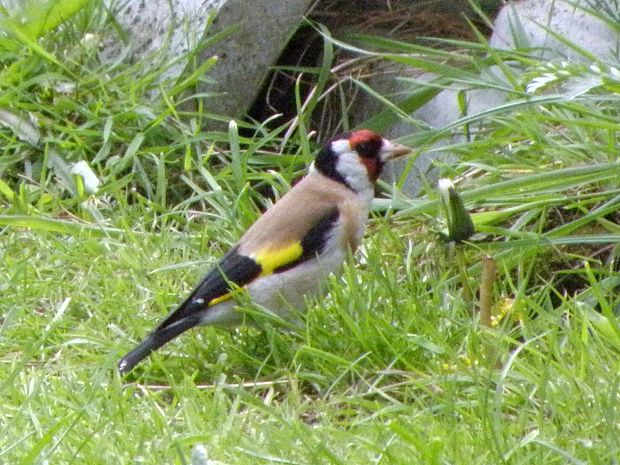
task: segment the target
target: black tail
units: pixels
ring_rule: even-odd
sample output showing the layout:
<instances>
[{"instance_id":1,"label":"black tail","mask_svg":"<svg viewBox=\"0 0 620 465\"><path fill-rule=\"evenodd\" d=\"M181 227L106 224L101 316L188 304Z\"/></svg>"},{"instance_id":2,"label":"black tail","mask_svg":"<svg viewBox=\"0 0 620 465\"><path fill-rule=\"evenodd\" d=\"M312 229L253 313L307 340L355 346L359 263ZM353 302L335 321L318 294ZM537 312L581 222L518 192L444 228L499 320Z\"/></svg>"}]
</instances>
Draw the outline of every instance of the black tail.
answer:
<instances>
[{"instance_id":1,"label":"black tail","mask_svg":"<svg viewBox=\"0 0 620 465\"><path fill-rule=\"evenodd\" d=\"M145 338L139 345L119 360L118 366L119 372L123 375L128 373L139 363L149 355L152 351L156 350L180 334L193 327L197 326L201 320L194 315L191 315L179 320L168 326L163 327L159 327Z\"/></svg>"}]
</instances>

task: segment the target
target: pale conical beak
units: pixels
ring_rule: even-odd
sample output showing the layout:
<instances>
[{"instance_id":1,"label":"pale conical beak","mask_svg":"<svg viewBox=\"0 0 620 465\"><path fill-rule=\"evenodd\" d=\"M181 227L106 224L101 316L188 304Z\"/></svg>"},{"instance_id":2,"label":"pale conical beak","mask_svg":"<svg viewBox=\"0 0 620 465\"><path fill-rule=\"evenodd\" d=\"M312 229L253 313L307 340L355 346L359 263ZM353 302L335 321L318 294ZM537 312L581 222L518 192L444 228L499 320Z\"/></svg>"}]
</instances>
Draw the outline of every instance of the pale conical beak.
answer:
<instances>
[{"instance_id":1,"label":"pale conical beak","mask_svg":"<svg viewBox=\"0 0 620 465\"><path fill-rule=\"evenodd\" d=\"M391 142L383 138L382 146L380 150L380 156L382 161L385 162L398 158L411 153L412 149L409 147Z\"/></svg>"}]
</instances>

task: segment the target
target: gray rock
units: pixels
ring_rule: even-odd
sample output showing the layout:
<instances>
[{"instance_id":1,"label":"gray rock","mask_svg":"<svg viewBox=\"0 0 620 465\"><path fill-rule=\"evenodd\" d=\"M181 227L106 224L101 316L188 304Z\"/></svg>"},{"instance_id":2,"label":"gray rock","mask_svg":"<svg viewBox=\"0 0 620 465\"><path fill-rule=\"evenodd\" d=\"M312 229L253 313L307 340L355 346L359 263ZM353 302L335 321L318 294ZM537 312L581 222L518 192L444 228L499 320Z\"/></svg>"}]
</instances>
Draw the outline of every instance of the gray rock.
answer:
<instances>
[{"instance_id":1,"label":"gray rock","mask_svg":"<svg viewBox=\"0 0 620 465\"><path fill-rule=\"evenodd\" d=\"M158 60L167 61L174 57L178 57L194 47L204 35L211 14L216 13L226 0L107 0L109 10L120 27L121 32L115 31L104 39L100 56L105 61L115 61L121 59L134 61L147 60ZM179 77L187 63L183 61L179 61L162 75L162 79Z\"/></svg>"},{"instance_id":2,"label":"gray rock","mask_svg":"<svg viewBox=\"0 0 620 465\"><path fill-rule=\"evenodd\" d=\"M240 116L248 110L260 88L268 70L276 61L288 40L300 23L304 14L314 0L256 0L249 2L242 0L227 0L220 8L211 32L219 32L235 24L239 24L239 30L231 37L214 45L203 52L202 59L215 55L219 56L219 62L211 74L216 83L212 85L206 85L203 91L221 93L221 96L213 97L206 102L207 108L214 113Z\"/></svg>"},{"instance_id":3,"label":"gray rock","mask_svg":"<svg viewBox=\"0 0 620 465\"><path fill-rule=\"evenodd\" d=\"M431 128L443 128L464 116L478 113L501 104L505 101L505 96L501 91L492 89L481 89L463 90L455 86L441 92L428 103L410 115L415 119L423 122ZM432 149L419 154L408 174L403 186L403 191L412 196L418 195L423 188L425 182L434 182L438 176L438 171L435 167L437 162L446 163L453 163L457 161L456 155L441 148L456 143L465 142L465 135L458 134L449 139L443 139L433 145ZM396 160L387 168L385 180L392 182L398 180L408 164L407 160ZM400 122L390 129L390 137L401 137L412 133L412 128L408 122ZM458 102L458 95L461 90L465 95L467 113L462 115ZM494 79L504 80L499 70L492 68L487 71ZM422 77L428 80L434 78L430 73ZM471 127L470 132L475 133L477 127Z\"/></svg>"},{"instance_id":4,"label":"gray rock","mask_svg":"<svg viewBox=\"0 0 620 465\"><path fill-rule=\"evenodd\" d=\"M205 84L202 91L214 94L206 100L207 112L230 116L240 116L249 108L270 66L274 64L291 33L297 28L312 0L256 0L252 3L241 0L125 0L119 1L109 0L111 10L120 26L128 36L121 42L116 34L106 39L101 55L104 60L116 60L123 57L133 60L164 59L181 56L196 45L206 33L210 36L234 29L228 36L201 52L199 62L214 56L218 56L218 63L209 71L210 84ZM161 78L175 78L180 76L187 63L181 60L164 74Z\"/></svg>"},{"instance_id":5,"label":"gray rock","mask_svg":"<svg viewBox=\"0 0 620 465\"><path fill-rule=\"evenodd\" d=\"M490 45L495 48L506 49L517 47L531 47L539 49L535 53L542 58L566 58L572 60L587 60L584 56L569 45L557 39L549 31L559 34L596 57L605 60L617 58L620 45L620 35L600 19L585 11L593 1L579 0L571 2L556 0L523 0L509 3L499 13L495 21L493 34L490 40ZM612 2L608 0L598 0L598 4L611 6Z\"/></svg>"},{"instance_id":6,"label":"gray rock","mask_svg":"<svg viewBox=\"0 0 620 465\"><path fill-rule=\"evenodd\" d=\"M617 59L620 48L620 35L614 31L603 21L566 1L558 0L522 0L511 2L501 9L495 21L493 33L490 39L490 45L495 48L506 49L517 47L527 47L535 49L533 53L542 58L551 59L584 60L588 59L575 48L555 38L549 31L559 34L601 60ZM456 156L448 151L442 151L442 147L452 143L463 142L464 136L458 135L449 140L444 140L434 145L430 151L420 154L406 180L403 190L410 195L418 195L426 182L434 182L438 176L433 168L437 160L451 162L456 161ZM442 128L450 124L462 116L458 104L458 85L443 91L422 108L412 114L412 117L427 124L433 128ZM507 99L501 91L490 89L475 89L465 91L468 114L474 114L500 105ZM394 182L399 178L405 166L405 161L392 164L385 174L385 181ZM388 135L392 137L404 136L416 131L410 124L403 122L392 128ZM491 78L505 81L499 69L491 68L487 71ZM585 6L589 6L586 0L573 2ZM604 2L609 0L598 0Z\"/></svg>"}]
</instances>

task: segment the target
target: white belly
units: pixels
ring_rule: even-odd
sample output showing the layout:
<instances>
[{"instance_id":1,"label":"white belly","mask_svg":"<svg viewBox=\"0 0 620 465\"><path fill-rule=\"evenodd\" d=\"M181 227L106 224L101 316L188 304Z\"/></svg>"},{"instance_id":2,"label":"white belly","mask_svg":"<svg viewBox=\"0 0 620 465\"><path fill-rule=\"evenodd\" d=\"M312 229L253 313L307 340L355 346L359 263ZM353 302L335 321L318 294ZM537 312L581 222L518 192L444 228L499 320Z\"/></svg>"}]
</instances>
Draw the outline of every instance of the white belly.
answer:
<instances>
[{"instance_id":1,"label":"white belly","mask_svg":"<svg viewBox=\"0 0 620 465\"><path fill-rule=\"evenodd\" d=\"M301 311L305 309L305 298L319 295L325 292L326 280L330 274L339 272L346 257L344 252L331 252L310 260L290 270L260 278L248 286L248 291L252 300L285 318L289 315L291 310Z\"/></svg>"}]
</instances>

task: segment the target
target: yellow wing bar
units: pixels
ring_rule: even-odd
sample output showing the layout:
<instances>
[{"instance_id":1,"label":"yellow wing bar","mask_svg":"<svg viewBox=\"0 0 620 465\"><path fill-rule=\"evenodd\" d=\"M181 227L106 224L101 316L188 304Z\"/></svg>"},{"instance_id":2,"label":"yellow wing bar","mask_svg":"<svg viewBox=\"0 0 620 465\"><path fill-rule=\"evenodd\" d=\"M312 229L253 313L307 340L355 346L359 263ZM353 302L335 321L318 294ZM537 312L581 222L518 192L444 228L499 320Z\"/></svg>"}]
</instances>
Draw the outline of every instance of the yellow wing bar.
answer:
<instances>
[{"instance_id":1,"label":"yellow wing bar","mask_svg":"<svg viewBox=\"0 0 620 465\"><path fill-rule=\"evenodd\" d=\"M291 263L300 258L303 253L303 248L300 242L294 242L278 248L268 247L259 251L251 256L262 268L261 276L269 275L275 270Z\"/></svg>"},{"instance_id":2,"label":"yellow wing bar","mask_svg":"<svg viewBox=\"0 0 620 465\"><path fill-rule=\"evenodd\" d=\"M261 268L260 276L265 276L274 272L274 270L287 265L299 259L303 253L303 249L300 242L295 242L279 248L268 247L261 250L257 253L253 254L249 257L257 263ZM217 304L232 298L235 293L243 289L237 288L236 290L215 298L208 303L209 307L213 306Z\"/></svg>"}]
</instances>

